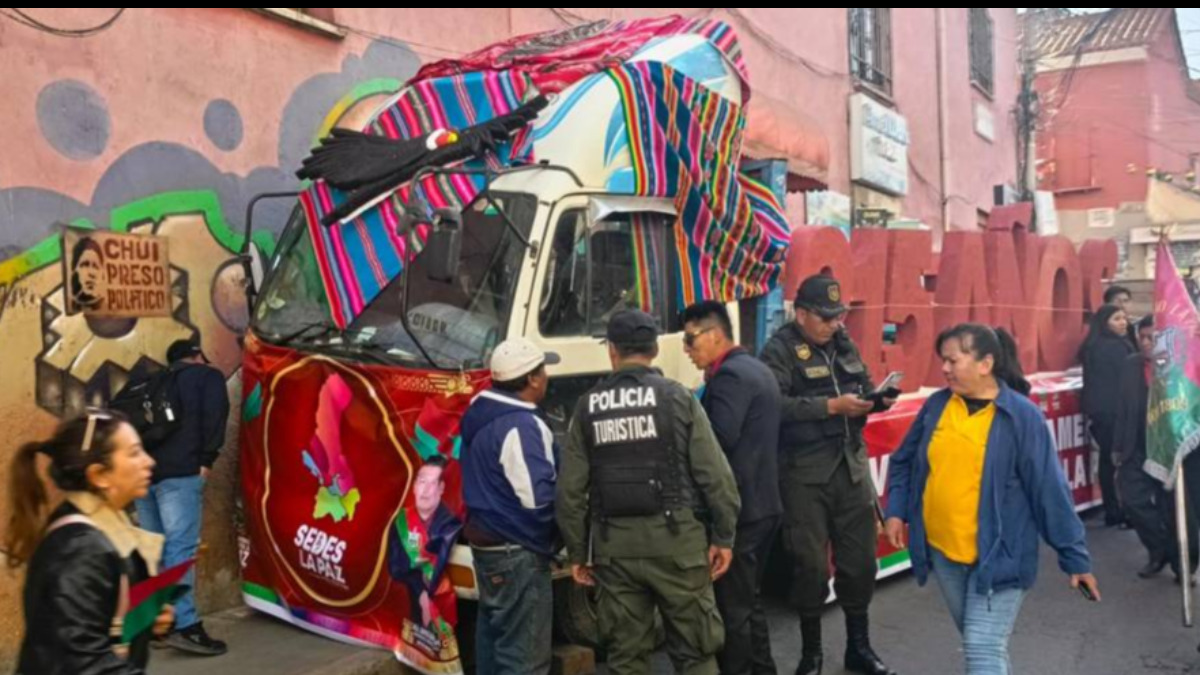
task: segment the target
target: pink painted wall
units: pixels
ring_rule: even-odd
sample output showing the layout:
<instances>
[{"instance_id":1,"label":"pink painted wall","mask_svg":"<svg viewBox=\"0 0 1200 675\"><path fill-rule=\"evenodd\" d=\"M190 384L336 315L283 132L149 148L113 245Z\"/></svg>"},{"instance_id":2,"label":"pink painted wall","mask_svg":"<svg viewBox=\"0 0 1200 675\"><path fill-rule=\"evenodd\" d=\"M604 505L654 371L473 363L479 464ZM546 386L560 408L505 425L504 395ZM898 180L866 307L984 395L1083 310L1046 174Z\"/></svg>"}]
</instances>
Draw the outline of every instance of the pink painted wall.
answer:
<instances>
[{"instance_id":1,"label":"pink painted wall","mask_svg":"<svg viewBox=\"0 0 1200 675\"><path fill-rule=\"evenodd\" d=\"M950 128L948 153L950 157L950 177L947 188L952 229L975 229L977 221L977 209L990 210L995 184L1016 183L1016 127L1013 114L1019 92L1019 75L1015 48L1017 37L1017 20L1014 8L989 8L995 31L995 82L993 95L989 98L970 85L968 41L968 11L964 8L946 8L949 78L945 87L950 98L949 112ZM975 133L976 105L982 106L990 112L995 129L993 142ZM920 32L913 34L913 43L921 43Z\"/></svg>"},{"instance_id":2,"label":"pink painted wall","mask_svg":"<svg viewBox=\"0 0 1200 675\"><path fill-rule=\"evenodd\" d=\"M134 9L104 35L68 43L9 22L0 23L0 43L8 54L6 88L0 109L9 123L0 128L1 147L28 147L21 162L0 162L0 186L47 186L84 202L108 166L130 148L150 140L180 143L212 155L219 170L241 174L278 163L278 127L292 91L315 74L336 70L346 56L361 54L373 40L354 33L341 42L235 8ZM741 36L757 99L815 120L831 145L828 185L841 192L849 191L849 149L846 98L852 93L847 54L848 33L846 8L777 9L751 8L731 12L691 8L581 9L566 10L588 19L706 13L731 21ZM1016 97L1015 12L1009 8L991 8L996 30L996 92L990 101L969 85L967 9L946 8L949 183L950 215L955 227L974 227L976 210L990 207L992 185L1014 180L1015 156L1011 110ZM932 225L941 224L940 164L933 8L895 8L893 18L896 108L909 119L913 141L909 157L915 169L904 210ZM565 21L544 9L514 8L455 10L336 8L335 18L340 23L401 41L400 47L377 46L378 51L408 52L402 57L424 61L452 56L518 33L562 27ZM104 97L115 115L111 135L104 152L86 163L68 159L44 146L32 104L47 83L63 79L81 79ZM238 107L244 126L244 141L234 151L217 152L199 132L206 103L215 98L228 98ZM105 9L54 10L45 16L66 25L91 25L107 14ZM973 132L974 104L984 102L995 116L997 141L988 143Z\"/></svg>"},{"instance_id":3,"label":"pink painted wall","mask_svg":"<svg viewBox=\"0 0 1200 675\"><path fill-rule=\"evenodd\" d=\"M358 83L384 77L397 82L413 75L425 56L399 42L397 47L354 34L340 41L238 8L153 9L130 8L108 31L81 40L55 37L0 18L0 60L3 79L0 114L0 282L0 417L6 421L0 446L0 482L7 481L8 462L20 444L49 434L59 418L100 390L117 386L110 373L124 374L145 358L161 362L171 341L197 335L228 378L235 412L240 404L238 333L247 316L234 261L233 231L241 232L246 201L253 193L296 187L293 171L329 112ZM143 226L170 239L172 263L188 277L186 306L170 319L142 320L120 336L102 336L80 317L55 317L63 277L58 264L36 245L56 232L56 223L85 219L102 228L136 210ZM234 532L237 412L232 415L227 447L207 490L198 602L202 610L224 609L240 602L238 552ZM22 573L0 574L0 670L11 672L22 627L20 595ZM113 9L27 9L41 21L60 27L94 26L111 15ZM346 20L378 31L392 10L356 10ZM507 35L506 27L490 35L474 31L481 42ZM262 239L269 243L283 221L278 217Z\"/></svg>"}]
</instances>

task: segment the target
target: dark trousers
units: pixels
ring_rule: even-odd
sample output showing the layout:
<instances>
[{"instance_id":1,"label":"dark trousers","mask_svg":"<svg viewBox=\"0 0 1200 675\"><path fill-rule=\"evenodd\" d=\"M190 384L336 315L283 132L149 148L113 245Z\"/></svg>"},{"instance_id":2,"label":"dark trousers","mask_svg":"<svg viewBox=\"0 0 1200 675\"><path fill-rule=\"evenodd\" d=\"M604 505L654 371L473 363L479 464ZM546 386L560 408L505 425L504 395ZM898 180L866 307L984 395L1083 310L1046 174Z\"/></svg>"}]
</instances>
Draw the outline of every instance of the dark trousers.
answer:
<instances>
[{"instance_id":1,"label":"dark trousers","mask_svg":"<svg viewBox=\"0 0 1200 675\"><path fill-rule=\"evenodd\" d=\"M1111 525L1124 521L1121 496L1117 489L1116 468L1113 459L1114 427L1114 420L1110 417L1102 418L1098 417L1090 419L1090 428L1092 436L1099 448L1099 478L1104 505L1106 523Z\"/></svg>"},{"instance_id":2,"label":"dark trousers","mask_svg":"<svg viewBox=\"0 0 1200 675\"><path fill-rule=\"evenodd\" d=\"M1130 462L1119 467L1118 478L1125 513L1133 525L1140 540L1147 550L1152 561L1170 560L1177 549L1176 541L1173 494L1167 492L1161 482L1147 474L1138 462Z\"/></svg>"},{"instance_id":3,"label":"dark trousers","mask_svg":"<svg viewBox=\"0 0 1200 675\"><path fill-rule=\"evenodd\" d=\"M843 460L826 483L810 483L811 476L786 465L782 475L781 488L785 511L784 524L784 543L793 563L792 601L802 618L819 618L828 597L831 548L835 570L834 588L844 612L848 614L866 614L873 595L876 574L877 529L875 493L868 476L855 483L847 464Z\"/></svg>"},{"instance_id":4,"label":"dark trousers","mask_svg":"<svg viewBox=\"0 0 1200 675\"><path fill-rule=\"evenodd\" d=\"M1173 569L1178 569L1179 557L1175 492L1167 490L1165 485L1142 470L1141 460L1122 464L1119 471L1119 478L1125 512L1131 521L1140 540L1146 548L1152 561L1167 560ZM1200 509L1200 455L1192 455L1184 462L1185 491L1188 504L1188 535L1190 560L1193 570L1200 561L1200 536L1195 515Z\"/></svg>"},{"instance_id":5,"label":"dark trousers","mask_svg":"<svg viewBox=\"0 0 1200 675\"><path fill-rule=\"evenodd\" d=\"M748 523L739 523L732 564L726 575L715 583L715 591L717 604L725 625L726 638L724 648L717 657L722 675L776 675L776 670L770 647L769 628L761 599L761 588L766 569L767 558L780 523L781 517L771 517Z\"/></svg>"}]
</instances>

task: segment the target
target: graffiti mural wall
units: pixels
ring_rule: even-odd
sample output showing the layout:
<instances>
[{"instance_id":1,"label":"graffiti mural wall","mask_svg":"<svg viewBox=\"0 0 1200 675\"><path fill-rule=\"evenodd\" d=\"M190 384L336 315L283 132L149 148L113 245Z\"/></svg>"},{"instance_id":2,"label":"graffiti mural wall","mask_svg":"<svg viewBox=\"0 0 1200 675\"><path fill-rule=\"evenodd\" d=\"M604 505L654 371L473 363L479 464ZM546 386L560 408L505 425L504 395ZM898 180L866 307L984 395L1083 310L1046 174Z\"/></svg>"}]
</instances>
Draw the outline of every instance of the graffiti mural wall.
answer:
<instances>
[{"instance_id":1,"label":"graffiti mural wall","mask_svg":"<svg viewBox=\"0 0 1200 675\"><path fill-rule=\"evenodd\" d=\"M241 9L131 10L107 33L78 41L48 36L10 22L0 24L0 57L14 86L0 101L0 111L10 123L0 134L0 341L0 418L6 421L0 447L0 479L15 448L50 431L59 419L107 401L130 377L163 364L167 347L178 338L199 338L210 360L228 377L231 401L240 401L241 340L248 322L243 263L246 207L256 193L299 190L293 172L314 141L335 126L357 126L419 66L418 55L397 43L357 39L309 50L303 61L264 62L251 77L222 77L216 62L233 58L211 39L150 47L151 54L129 49L118 36L170 30L180 13L214 25L234 19L248 34L271 34L293 45L310 41L305 33ZM170 241L171 316L139 319L98 319L65 313L60 231L67 226L164 236ZM207 495L200 572L200 609L221 609L241 602L234 527L237 415L231 417L226 450ZM0 626L0 667L6 667L20 633L18 574L0 575ZM292 205L284 200L261 203L248 249L258 258L269 260ZM144 61L167 49L188 51L193 62L212 66L187 73L164 55L160 69ZM40 10L62 24L87 23L91 9ZM121 70L151 72L136 98ZM16 57L35 50L46 64Z\"/></svg>"}]
</instances>

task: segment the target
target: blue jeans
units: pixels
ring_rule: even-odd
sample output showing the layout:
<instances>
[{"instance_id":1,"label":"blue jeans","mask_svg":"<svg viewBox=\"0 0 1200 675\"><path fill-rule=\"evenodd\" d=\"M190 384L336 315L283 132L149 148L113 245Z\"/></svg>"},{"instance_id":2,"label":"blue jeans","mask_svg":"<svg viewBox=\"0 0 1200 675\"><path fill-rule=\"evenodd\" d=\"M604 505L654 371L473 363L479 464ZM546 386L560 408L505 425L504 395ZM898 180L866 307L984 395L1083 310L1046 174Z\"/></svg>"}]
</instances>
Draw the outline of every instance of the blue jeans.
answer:
<instances>
[{"instance_id":1,"label":"blue jeans","mask_svg":"<svg viewBox=\"0 0 1200 675\"><path fill-rule=\"evenodd\" d=\"M151 486L148 496L137 500L136 504L140 525L143 529L165 535L166 540L160 570L169 568L195 558L200 540L204 481L199 475L194 477L166 479ZM189 587L187 591L175 604L176 620L175 627L180 630L192 627L199 622L194 600L195 570L194 566L181 583Z\"/></svg>"},{"instance_id":2,"label":"blue jeans","mask_svg":"<svg viewBox=\"0 0 1200 675\"><path fill-rule=\"evenodd\" d=\"M551 664L553 604L551 577L548 558L515 546L506 551L483 551L474 547L473 555L476 574L479 582L479 611L476 632L476 675L549 675Z\"/></svg>"},{"instance_id":3,"label":"blue jeans","mask_svg":"<svg viewBox=\"0 0 1200 675\"><path fill-rule=\"evenodd\" d=\"M1008 652L1008 643L1026 592L1020 589L1012 589L995 592L990 596L979 594L976 589L976 566L952 562L939 551L931 547L930 556L934 573L954 621L962 636L967 675L1008 675L1013 672Z\"/></svg>"}]
</instances>

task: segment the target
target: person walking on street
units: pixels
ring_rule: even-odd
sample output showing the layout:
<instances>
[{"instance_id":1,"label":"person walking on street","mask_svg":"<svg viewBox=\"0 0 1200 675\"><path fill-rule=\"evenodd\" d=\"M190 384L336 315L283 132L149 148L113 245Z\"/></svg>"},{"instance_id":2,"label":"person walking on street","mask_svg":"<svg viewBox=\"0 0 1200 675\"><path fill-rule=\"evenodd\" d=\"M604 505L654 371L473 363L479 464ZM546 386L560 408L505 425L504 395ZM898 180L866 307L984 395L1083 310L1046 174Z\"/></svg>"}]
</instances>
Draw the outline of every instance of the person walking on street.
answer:
<instances>
[{"instance_id":1,"label":"person walking on street","mask_svg":"<svg viewBox=\"0 0 1200 675\"><path fill-rule=\"evenodd\" d=\"M159 611L151 629L129 638L125 621L131 587L157 573L163 547L163 537L136 528L125 513L130 503L148 493L154 461L145 451L136 430L120 414L92 410L84 416L62 423L49 441L28 443L18 450L10 468L8 489L9 511L4 550L10 568L28 567L23 593L25 628L17 663L17 673L67 675L143 675L148 664L150 639L167 634L176 614L169 604ZM52 480L65 499L48 515L49 495L37 465L47 459Z\"/></svg>"},{"instance_id":2,"label":"person walking on street","mask_svg":"<svg viewBox=\"0 0 1200 675\"><path fill-rule=\"evenodd\" d=\"M1145 472L1144 467L1147 456L1147 417L1150 381L1153 377L1155 340L1153 316L1149 315L1138 321L1139 353L1127 357L1122 366L1120 385L1121 397L1114 426L1113 454L1118 474L1118 482L1125 513L1149 555L1148 563L1137 574L1145 580L1156 576L1169 565L1179 577L1178 541L1175 527L1176 521L1173 493L1167 491L1163 483ZM1190 559L1195 565L1200 548L1193 521L1189 519Z\"/></svg>"},{"instance_id":3,"label":"person walking on street","mask_svg":"<svg viewBox=\"0 0 1200 675\"><path fill-rule=\"evenodd\" d=\"M1100 595L1085 542L1085 533L1060 464L1056 446L1040 408L1020 392L1029 390L1017 360L1015 343L1005 332L976 324L963 324L945 331L936 342L948 386L932 395L925 403L889 466L886 533L892 546L904 548L906 523L910 555L917 581L924 586L932 571L962 639L967 675L1009 675L1012 671L1007 645L1023 601L1034 584L1038 570L1039 536L1054 549L1071 585L1098 602Z\"/></svg>"}]
</instances>

